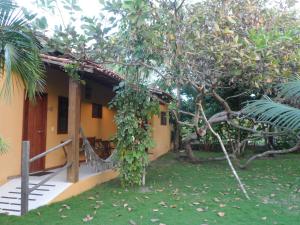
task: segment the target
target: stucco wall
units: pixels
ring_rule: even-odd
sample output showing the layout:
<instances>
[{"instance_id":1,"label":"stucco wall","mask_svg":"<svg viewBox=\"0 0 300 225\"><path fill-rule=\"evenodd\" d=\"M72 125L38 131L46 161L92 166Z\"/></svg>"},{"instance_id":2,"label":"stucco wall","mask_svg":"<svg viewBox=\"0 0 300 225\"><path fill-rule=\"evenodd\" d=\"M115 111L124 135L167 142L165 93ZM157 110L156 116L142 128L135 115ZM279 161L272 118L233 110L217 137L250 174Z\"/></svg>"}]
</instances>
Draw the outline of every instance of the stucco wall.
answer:
<instances>
[{"instance_id":1,"label":"stucco wall","mask_svg":"<svg viewBox=\"0 0 300 225\"><path fill-rule=\"evenodd\" d=\"M103 140L108 140L113 137L116 131L116 126L114 122L114 116L115 112L110 109L106 106L102 106L102 118L92 118L92 104L87 102L82 102L81 105L81 124L86 136L100 138Z\"/></svg>"},{"instance_id":2,"label":"stucco wall","mask_svg":"<svg viewBox=\"0 0 300 225\"><path fill-rule=\"evenodd\" d=\"M63 141L68 139L68 134L57 134L57 130L58 108L58 97L61 96L68 97L68 77L62 72L58 70L48 70L47 83L46 91L48 94L47 118L46 150L57 145ZM45 168L50 168L58 166L63 164L66 160L64 153L62 149L54 152L47 155L45 162Z\"/></svg>"},{"instance_id":3,"label":"stucco wall","mask_svg":"<svg viewBox=\"0 0 300 225\"><path fill-rule=\"evenodd\" d=\"M24 92L23 88L19 86L20 87L15 87L14 92L11 98L7 100L0 96L0 135L5 141L9 146L8 151L4 154L0 155L0 184L6 182L7 176L18 174L20 170L21 154L22 126L23 120L23 116ZM0 78L0 90L2 86L2 81Z\"/></svg>"},{"instance_id":4,"label":"stucco wall","mask_svg":"<svg viewBox=\"0 0 300 225\"><path fill-rule=\"evenodd\" d=\"M155 147L149 151L150 155L150 160L153 160L166 153L171 149L171 126L169 122L168 111L168 107L165 105L161 104L160 107L160 112L166 112L167 114L167 125L161 125L160 114L158 116L154 116L151 121L151 123L153 131L153 139L155 143Z\"/></svg>"}]
</instances>

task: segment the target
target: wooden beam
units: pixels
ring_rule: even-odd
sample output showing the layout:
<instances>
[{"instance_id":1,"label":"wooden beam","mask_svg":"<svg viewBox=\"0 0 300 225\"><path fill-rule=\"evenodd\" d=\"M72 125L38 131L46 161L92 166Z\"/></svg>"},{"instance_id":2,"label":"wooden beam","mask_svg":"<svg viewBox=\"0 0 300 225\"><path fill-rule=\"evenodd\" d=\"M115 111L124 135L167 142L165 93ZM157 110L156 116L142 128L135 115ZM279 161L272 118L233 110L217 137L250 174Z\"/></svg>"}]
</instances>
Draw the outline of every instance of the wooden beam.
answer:
<instances>
[{"instance_id":1,"label":"wooden beam","mask_svg":"<svg viewBox=\"0 0 300 225\"><path fill-rule=\"evenodd\" d=\"M23 141L22 144L22 148L21 175L21 215L25 215L28 211L28 207L29 189L29 164L30 146L30 142L28 141Z\"/></svg>"},{"instance_id":2,"label":"wooden beam","mask_svg":"<svg viewBox=\"0 0 300 225\"><path fill-rule=\"evenodd\" d=\"M81 88L79 81L75 81L71 78L69 78L69 96L68 117L68 130L69 138L73 140L72 141L70 145L68 147L68 152L67 156L68 162L71 166L68 169L67 174L67 178L68 182L70 182L74 183L78 181L79 175L79 140L80 118L81 96L81 92L80 94Z\"/></svg>"}]
</instances>

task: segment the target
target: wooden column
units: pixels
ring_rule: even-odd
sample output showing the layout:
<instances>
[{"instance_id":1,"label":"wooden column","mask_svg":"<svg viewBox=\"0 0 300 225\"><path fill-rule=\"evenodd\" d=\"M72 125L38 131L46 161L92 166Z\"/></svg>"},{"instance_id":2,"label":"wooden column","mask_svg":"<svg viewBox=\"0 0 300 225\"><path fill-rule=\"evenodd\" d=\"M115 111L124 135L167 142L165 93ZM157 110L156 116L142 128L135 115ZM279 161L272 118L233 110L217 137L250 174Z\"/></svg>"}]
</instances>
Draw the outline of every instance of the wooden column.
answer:
<instances>
[{"instance_id":1,"label":"wooden column","mask_svg":"<svg viewBox=\"0 0 300 225\"><path fill-rule=\"evenodd\" d=\"M80 119L81 97L80 91L81 87L79 81L75 81L71 78L69 78L69 96L68 119L68 132L69 136L72 140L71 144L68 147L68 152L67 156L68 160L68 163L72 163L72 164L68 169L67 174L67 178L68 182L70 182L74 183L78 181L79 175L79 139Z\"/></svg>"},{"instance_id":2,"label":"wooden column","mask_svg":"<svg viewBox=\"0 0 300 225\"><path fill-rule=\"evenodd\" d=\"M21 215L25 215L28 211L28 207L29 189L29 164L30 146L30 142L28 141L23 141L22 144L22 148L21 175Z\"/></svg>"}]
</instances>

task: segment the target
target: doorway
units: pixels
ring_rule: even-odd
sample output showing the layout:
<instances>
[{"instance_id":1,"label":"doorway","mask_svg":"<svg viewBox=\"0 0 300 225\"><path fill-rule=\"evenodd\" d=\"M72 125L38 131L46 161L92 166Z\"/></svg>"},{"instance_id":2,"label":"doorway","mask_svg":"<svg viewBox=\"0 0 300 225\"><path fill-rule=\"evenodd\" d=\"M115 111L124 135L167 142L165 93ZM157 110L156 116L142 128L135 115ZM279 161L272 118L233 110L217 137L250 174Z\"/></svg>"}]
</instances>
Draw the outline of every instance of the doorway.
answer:
<instances>
[{"instance_id":1,"label":"doorway","mask_svg":"<svg viewBox=\"0 0 300 225\"><path fill-rule=\"evenodd\" d=\"M23 130L23 140L27 140L30 141L30 158L31 158L41 153L45 152L46 144L46 137L47 115L47 94L39 94L34 102L30 102L28 98L25 99L24 106ZM35 161L30 164L30 172L44 171L45 167L45 157L42 158Z\"/></svg>"}]
</instances>

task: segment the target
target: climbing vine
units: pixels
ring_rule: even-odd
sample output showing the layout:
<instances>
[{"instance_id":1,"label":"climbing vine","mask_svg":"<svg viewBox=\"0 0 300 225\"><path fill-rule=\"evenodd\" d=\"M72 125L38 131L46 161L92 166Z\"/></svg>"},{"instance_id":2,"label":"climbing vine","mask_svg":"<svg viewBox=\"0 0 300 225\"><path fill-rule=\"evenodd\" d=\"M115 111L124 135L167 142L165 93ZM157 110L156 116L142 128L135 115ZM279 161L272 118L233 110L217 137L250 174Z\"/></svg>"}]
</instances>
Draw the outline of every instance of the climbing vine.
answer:
<instances>
[{"instance_id":1,"label":"climbing vine","mask_svg":"<svg viewBox=\"0 0 300 225\"><path fill-rule=\"evenodd\" d=\"M78 62L76 63L71 63L64 65L64 70L73 80L81 82L83 84L85 84L83 80L81 78L79 72L78 72L80 67L80 63Z\"/></svg>"},{"instance_id":2,"label":"climbing vine","mask_svg":"<svg viewBox=\"0 0 300 225\"><path fill-rule=\"evenodd\" d=\"M0 135L0 154L5 152L8 148L8 146L5 142L1 137Z\"/></svg>"},{"instance_id":3,"label":"climbing vine","mask_svg":"<svg viewBox=\"0 0 300 225\"><path fill-rule=\"evenodd\" d=\"M123 186L128 186L141 185L143 182L143 177L145 174L145 168L148 163L148 157L147 150L155 146L152 138L151 131L151 127L148 122L154 114L158 113L159 106L158 101L151 97L149 90L145 86L121 82L119 86L116 89L116 95L111 103L111 107L114 107L117 111L115 118L116 126L117 124L116 143L118 154L121 182Z\"/></svg>"}]
</instances>

